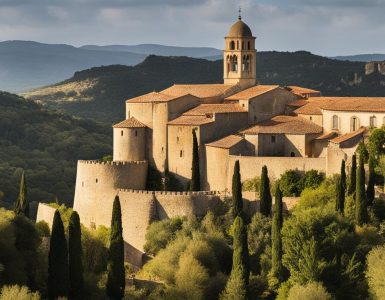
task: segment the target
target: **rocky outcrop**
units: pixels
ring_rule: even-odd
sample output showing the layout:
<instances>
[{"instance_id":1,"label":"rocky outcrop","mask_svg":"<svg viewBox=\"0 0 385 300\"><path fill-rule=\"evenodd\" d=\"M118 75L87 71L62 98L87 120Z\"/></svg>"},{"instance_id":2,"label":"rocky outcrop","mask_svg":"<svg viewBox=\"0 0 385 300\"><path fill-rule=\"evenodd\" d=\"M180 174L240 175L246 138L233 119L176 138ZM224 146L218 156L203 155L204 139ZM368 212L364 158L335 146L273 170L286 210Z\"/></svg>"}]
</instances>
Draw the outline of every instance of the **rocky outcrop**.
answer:
<instances>
[{"instance_id":1,"label":"rocky outcrop","mask_svg":"<svg viewBox=\"0 0 385 300\"><path fill-rule=\"evenodd\" d=\"M365 75L369 75L374 73L378 73L384 75L385 75L385 61L381 61L383 62L370 62L366 63L365 68Z\"/></svg>"}]
</instances>

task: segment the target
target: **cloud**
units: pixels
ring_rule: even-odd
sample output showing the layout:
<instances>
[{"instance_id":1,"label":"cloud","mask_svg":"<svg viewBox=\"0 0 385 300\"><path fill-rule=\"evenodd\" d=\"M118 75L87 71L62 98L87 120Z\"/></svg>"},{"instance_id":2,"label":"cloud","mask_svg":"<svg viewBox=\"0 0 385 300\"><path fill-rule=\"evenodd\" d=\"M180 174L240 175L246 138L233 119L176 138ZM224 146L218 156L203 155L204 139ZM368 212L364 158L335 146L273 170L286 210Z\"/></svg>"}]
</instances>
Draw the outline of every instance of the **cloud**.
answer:
<instances>
[{"instance_id":1,"label":"cloud","mask_svg":"<svg viewBox=\"0 0 385 300\"><path fill-rule=\"evenodd\" d=\"M122 44L155 43L178 45L223 47L223 39L232 23L236 21L239 3L242 7L242 16L257 37L257 49L262 50L298 50L302 49L325 55L371 52L385 52L385 39L379 37L385 36L385 22L383 15L385 0L32 0L0 0L0 40L17 39L37 40L43 42L76 44Z\"/></svg>"}]
</instances>

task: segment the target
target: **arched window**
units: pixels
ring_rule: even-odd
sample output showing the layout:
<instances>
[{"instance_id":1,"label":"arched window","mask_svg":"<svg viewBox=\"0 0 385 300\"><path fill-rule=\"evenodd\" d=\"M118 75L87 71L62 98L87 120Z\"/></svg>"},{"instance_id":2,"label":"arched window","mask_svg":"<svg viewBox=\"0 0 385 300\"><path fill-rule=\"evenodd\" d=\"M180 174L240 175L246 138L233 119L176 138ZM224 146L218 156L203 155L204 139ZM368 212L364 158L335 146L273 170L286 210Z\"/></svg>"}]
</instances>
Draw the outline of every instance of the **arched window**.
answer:
<instances>
[{"instance_id":1,"label":"arched window","mask_svg":"<svg viewBox=\"0 0 385 300\"><path fill-rule=\"evenodd\" d=\"M377 126L377 121L375 116L371 116L370 119L370 127L372 128Z\"/></svg>"},{"instance_id":2,"label":"arched window","mask_svg":"<svg viewBox=\"0 0 385 300\"><path fill-rule=\"evenodd\" d=\"M236 72L238 71L238 59L236 55L234 55L233 57L232 55L231 62L231 71Z\"/></svg>"},{"instance_id":3,"label":"arched window","mask_svg":"<svg viewBox=\"0 0 385 300\"><path fill-rule=\"evenodd\" d=\"M340 128L338 126L338 116L336 115L335 114L332 118L332 129L336 129Z\"/></svg>"},{"instance_id":4,"label":"arched window","mask_svg":"<svg viewBox=\"0 0 385 300\"><path fill-rule=\"evenodd\" d=\"M359 129L359 119L357 117L353 116L351 119L351 131L355 131Z\"/></svg>"},{"instance_id":5,"label":"arched window","mask_svg":"<svg viewBox=\"0 0 385 300\"><path fill-rule=\"evenodd\" d=\"M249 40L247 44L247 49L250 50L251 49L251 45Z\"/></svg>"},{"instance_id":6,"label":"arched window","mask_svg":"<svg viewBox=\"0 0 385 300\"><path fill-rule=\"evenodd\" d=\"M235 43L236 42L232 41L231 40L230 44L229 48L230 46L230 50L235 50Z\"/></svg>"}]
</instances>

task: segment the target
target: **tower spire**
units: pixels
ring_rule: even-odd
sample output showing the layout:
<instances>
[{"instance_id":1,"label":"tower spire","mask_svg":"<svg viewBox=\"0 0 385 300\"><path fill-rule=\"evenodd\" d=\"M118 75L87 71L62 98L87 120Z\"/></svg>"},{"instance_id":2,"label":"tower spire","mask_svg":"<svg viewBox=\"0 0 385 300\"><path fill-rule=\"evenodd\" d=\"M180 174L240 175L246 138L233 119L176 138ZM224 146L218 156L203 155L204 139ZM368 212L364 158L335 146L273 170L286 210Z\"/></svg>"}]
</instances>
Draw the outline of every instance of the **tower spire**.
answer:
<instances>
[{"instance_id":1,"label":"tower spire","mask_svg":"<svg viewBox=\"0 0 385 300\"><path fill-rule=\"evenodd\" d=\"M238 19L241 20L242 19L241 14L241 6L239 6L239 11L238 9L239 14Z\"/></svg>"}]
</instances>

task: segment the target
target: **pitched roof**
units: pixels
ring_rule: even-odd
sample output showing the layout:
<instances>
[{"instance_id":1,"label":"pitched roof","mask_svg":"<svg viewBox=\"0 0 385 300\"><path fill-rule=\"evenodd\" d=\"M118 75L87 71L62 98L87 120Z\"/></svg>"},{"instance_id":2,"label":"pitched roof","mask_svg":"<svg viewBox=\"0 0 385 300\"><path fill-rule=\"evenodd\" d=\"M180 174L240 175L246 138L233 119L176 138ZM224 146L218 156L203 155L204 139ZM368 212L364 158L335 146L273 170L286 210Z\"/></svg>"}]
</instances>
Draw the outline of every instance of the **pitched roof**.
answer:
<instances>
[{"instance_id":1,"label":"pitched roof","mask_svg":"<svg viewBox=\"0 0 385 300\"><path fill-rule=\"evenodd\" d=\"M367 128L362 127L361 128L355 131L339 136L329 141L333 143L339 144L354 138L365 133L366 129Z\"/></svg>"},{"instance_id":2,"label":"pitched roof","mask_svg":"<svg viewBox=\"0 0 385 300\"><path fill-rule=\"evenodd\" d=\"M114 125L113 124L113 128L143 128L147 126L145 125L133 117L130 118Z\"/></svg>"},{"instance_id":3,"label":"pitched roof","mask_svg":"<svg viewBox=\"0 0 385 300\"><path fill-rule=\"evenodd\" d=\"M325 133L315 139L316 140L329 140L337 136L337 132L333 131L327 133Z\"/></svg>"},{"instance_id":4,"label":"pitched roof","mask_svg":"<svg viewBox=\"0 0 385 300\"><path fill-rule=\"evenodd\" d=\"M207 146L228 149L234 146L243 140L244 139L240 136L236 135L230 135L221 139L208 144L205 145Z\"/></svg>"},{"instance_id":5,"label":"pitched roof","mask_svg":"<svg viewBox=\"0 0 385 300\"><path fill-rule=\"evenodd\" d=\"M208 98L225 95L230 89L234 87L233 85L217 84L174 84L174 85L160 92L172 96L180 96L190 94L199 98Z\"/></svg>"},{"instance_id":6,"label":"pitched roof","mask_svg":"<svg viewBox=\"0 0 385 300\"><path fill-rule=\"evenodd\" d=\"M312 122L305 119L301 117L293 116L280 115L272 118L272 119L261 122L241 132L244 134L252 135L259 134L267 133L274 134L311 134L322 133L323 129L319 126Z\"/></svg>"},{"instance_id":7,"label":"pitched roof","mask_svg":"<svg viewBox=\"0 0 385 300\"><path fill-rule=\"evenodd\" d=\"M183 115L204 115L208 113L233 113L244 112L248 112L242 108L239 104L232 104L228 103L226 104L202 104L190 110L185 112Z\"/></svg>"},{"instance_id":8,"label":"pitched roof","mask_svg":"<svg viewBox=\"0 0 385 300\"><path fill-rule=\"evenodd\" d=\"M178 98L179 97L175 96L168 95L164 93L154 92L153 92L133 98L126 100L126 102L135 103L140 103L159 102L167 102Z\"/></svg>"},{"instance_id":9,"label":"pitched roof","mask_svg":"<svg viewBox=\"0 0 385 300\"><path fill-rule=\"evenodd\" d=\"M321 107L326 104L334 100L330 99L332 98L324 97L311 97L306 100L298 100L301 101L307 102L299 108L294 111L294 112L298 114L311 115L322 115Z\"/></svg>"},{"instance_id":10,"label":"pitched roof","mask_svg":"<svg viewBox=\"0 0 385 300\"><path fill-rule=\"evenodd\" d=\"M385 112L385 97L321 97L325 102L321 104L321 108L326 110L339 111L346 111L369 112Z\"/></svg>"},{"instance_id":11,"label":"pitched roof","mask_svg":"<svg viewBox=\"0 0 385 300\"><path fill-rule=\"evenodd\" d=\"M231 96L226 98L225 100L249 100L256 97L271 91L275 89L279 88L279 85L257 85L250 88L244 90Z\"/></svg>"},{"instance_id":12,"label":"pitched roof","mask_svg":"<svg viewBox=\"0 0 385 300\"><path fill-rule=\"evenodd\" d=\"M215 122L213 118L207 117L205 115L189 116L183 115L179 117L169 122L168 121L168 125L175 125L198 126L207 124Z\"/></svg>"},{"instance_id":13,"label":"pitched roof","mask_svg":"<svg viewBox=\"0 0 385 300\"><path fill-rule=\"evenodd\" d=\"M311 89L298 86L287 86L288 89L293 93L300 96L305 96L309 94L320 94L320 91Z\"/></svg>"},{"instance_id":14,"label":"pitched roof","mask_svg":"<svg viewBox=\"0 0 385 300\"><path fill-rule=\"evenodd\" d=\"M308 100L300 99L298 100L296 100L288 103L287 105L293 107L301 107L309 103L309 101Z\"/></svg>"}]
</instances>

